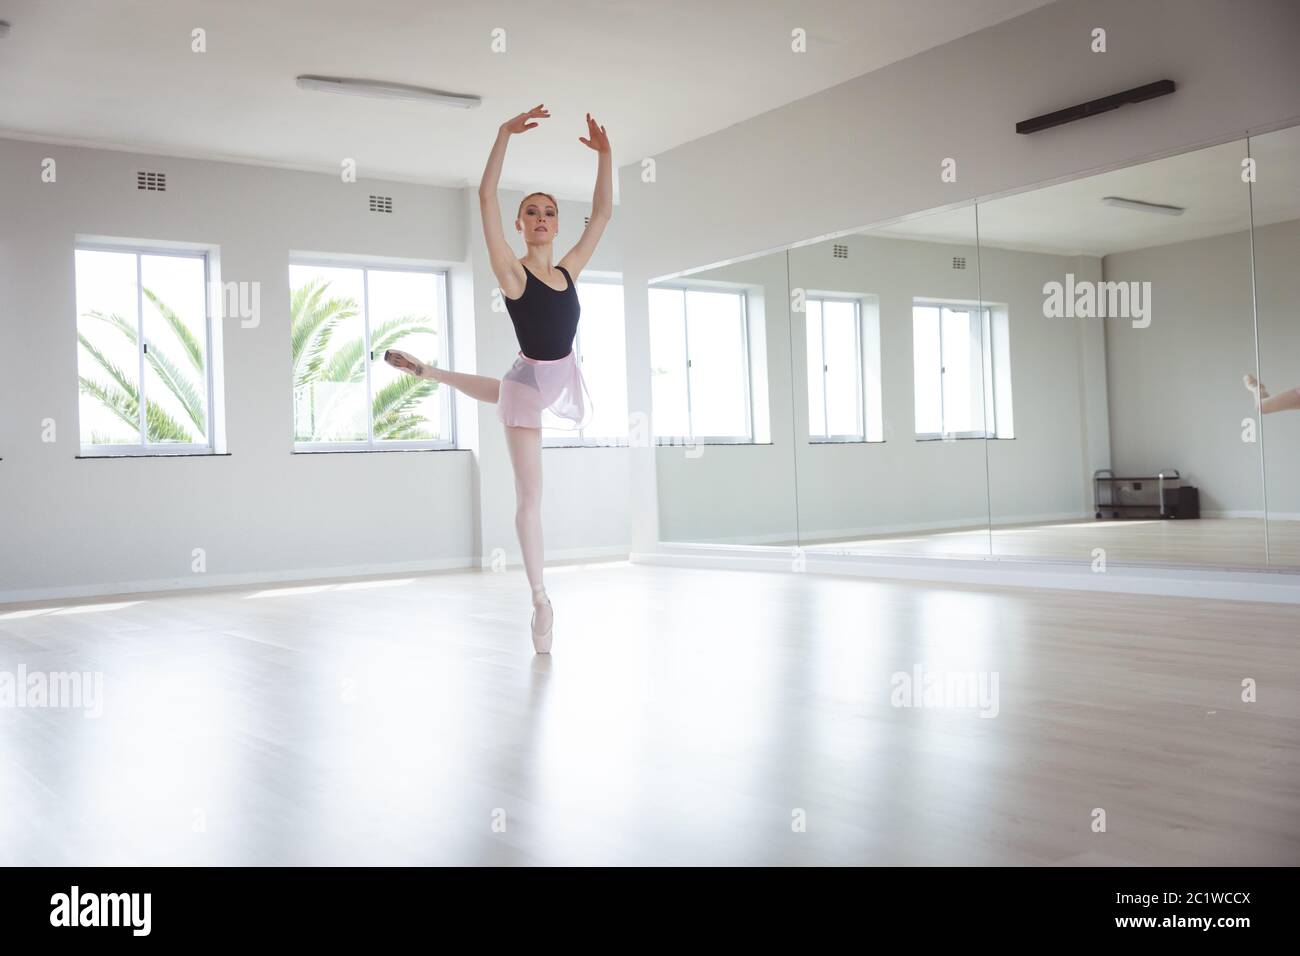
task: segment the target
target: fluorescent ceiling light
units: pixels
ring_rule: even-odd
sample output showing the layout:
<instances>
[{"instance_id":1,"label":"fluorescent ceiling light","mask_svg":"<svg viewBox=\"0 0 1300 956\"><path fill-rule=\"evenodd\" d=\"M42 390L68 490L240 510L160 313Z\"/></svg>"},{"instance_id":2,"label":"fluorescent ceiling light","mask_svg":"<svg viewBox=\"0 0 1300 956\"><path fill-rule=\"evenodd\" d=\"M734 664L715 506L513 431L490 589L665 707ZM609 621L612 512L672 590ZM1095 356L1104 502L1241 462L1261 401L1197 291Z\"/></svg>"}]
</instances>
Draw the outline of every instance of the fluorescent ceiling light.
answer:
<instances>
[{"instance_id":1,"label":"fluorescent ceiling light","mask_svg":"<svg viewBox=\"0 0 1300 956\"><path fill-rule=\"evenodd\" d=\"M326 76L302 75L297 77L297 84L300 88L376 98L427 101L467 109L481 105L481 96L454 93L404 84Z\"/></svg>"},{"instance_id":2,"label":"fluorescent ceiling light","mask_svg":"<svg viewBox=\"0 0 1300 956\"><path fill-rule=\"evenodd\" d=\"M1151 203L1112 196L1103 197L1102 202L1108 205L1139 211L1175 216L1180 216L1185 212L1185 208L1176 206Z\"/></svg>"}]
</instances>

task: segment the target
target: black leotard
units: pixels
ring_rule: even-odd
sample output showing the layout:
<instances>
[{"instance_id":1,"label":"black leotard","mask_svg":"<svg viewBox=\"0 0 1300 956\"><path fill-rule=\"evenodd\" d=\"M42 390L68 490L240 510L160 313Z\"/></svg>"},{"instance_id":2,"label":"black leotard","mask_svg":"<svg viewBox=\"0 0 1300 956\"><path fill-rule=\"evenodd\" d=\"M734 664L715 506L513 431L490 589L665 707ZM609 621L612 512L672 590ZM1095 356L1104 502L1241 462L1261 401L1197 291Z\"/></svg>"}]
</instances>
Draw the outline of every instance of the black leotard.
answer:
<instances>
[{"instance_id":1,"label":"black leotard","mask_svg":"<svg viewBox=\"0 0 1300 956\"><path fill-rule=\"evenodd\" d=\"M519 298L513 300L504 296L507 310L512 320L521 352L527 357L547 361L563 358L571 352L580 313L579 300L571 277L563 266L558 267L568 281L568 287L562 291L552 288L535 276L524 266L527 278L525 289Z\"/></svg>"}]
</instances>

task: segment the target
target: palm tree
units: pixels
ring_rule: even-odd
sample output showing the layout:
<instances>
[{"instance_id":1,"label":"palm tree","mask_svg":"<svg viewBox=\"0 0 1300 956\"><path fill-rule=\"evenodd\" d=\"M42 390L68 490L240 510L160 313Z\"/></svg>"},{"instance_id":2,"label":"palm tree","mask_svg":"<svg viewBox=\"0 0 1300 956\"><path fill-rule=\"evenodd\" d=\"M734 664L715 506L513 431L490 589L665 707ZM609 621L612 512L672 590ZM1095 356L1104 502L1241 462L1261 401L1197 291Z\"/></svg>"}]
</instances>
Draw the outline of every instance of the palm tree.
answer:
<instances>
[{"instance_id":1,"label":"palm tree","mask_svg":"<svg viewBox=\"0 0 1300 956\"><path fill-rule=\"evenodd\" d=\"M154 305L176 337L186 358L185 367L180 366L152 342L145 352L145 358L160 380L175 398L188 424L178 421L156 401L147 400L145 410L146 441L150 443L176 442L187 443L195 440L188 426L192 424L199 435L206 435L206 408L203 392L190 377L189 368L203 380L204 359L201 345L181 319L148 288L141 291ZM140 388L79 328L78 339L90 358L107 374L109 381L100 381L83 374L79 376L80 391L97 399L100 404L134 430L139 431ZM137 328L116 313L107 315L98 311L89 311L82 316L105 322L121 331L133 347L138 347ZM92 435L92 439L99 441L102 436Z\"/></svg>"},{"instance_id":2,"label":"palm tree","mask_svg":"<svg viewBox=\"0 0 1300 956\"><path fill-rule=\"evenodd\" d=\"M357 314L356 302L350 298L327 298L329 280L317 279L293 290L291 299L293 363L295 391L312 388L316 384L359 384L365 381L367 354L362 336L353 337L330 354L331 341L342 324ZM402 375L375 393L370 407L375 440L398 440L424 437L428 420L412 410L438 387L437 382ZM377 356L413 335L437 335L428 317L406 315L385 322L371 330L371 355ZM326 422L338 409L338 402L349 393L347 389L335 389L318 413L313 400L310 410L312 420L307 428L302 440L318 440Z\"/></svg>"},{"instance_id":3,"label":"palm tree","mask_svg":"<svg viewBox=\"0 0 1300 956\"><path fill-rule=\"evenodd\" d=\"M327 298L328 280L316 280L294 290L291 299L291 334L295 393L319 383L362 383L366 372L364 343L360 336L347 341L331 354L328 347L341 325L358 314L356 303L350 297ZM202 345L181 318L147 287L141 291L156 308L175 337L185 360L176 363L159 343L148 340L144 357L181 410L180 421L150 397L145 408L146 439L147 443L190 442L206 434L205 373ZM412 409L437 388L438 383L403 375L374 394L371 407L375 439L394 440L423 437L428 421ZM82 348L107 379L79 375L80 388L134 431L139 429L140 391L137 383L112 361L79 326L78 338ZM389 321L372 330L372 354L379 354L413 334L437 334L427 317L405 316ZM134 348L138 348L138 329L120 315L88 310L83 317L102 321L120 331ZM319 440L324 437L316 422L326 421L342 390L337 390L319 416L312 405L313 425L300 440ZM108 443L102 435L91 434L95 443Z\"/></svg>"}]
</instances>

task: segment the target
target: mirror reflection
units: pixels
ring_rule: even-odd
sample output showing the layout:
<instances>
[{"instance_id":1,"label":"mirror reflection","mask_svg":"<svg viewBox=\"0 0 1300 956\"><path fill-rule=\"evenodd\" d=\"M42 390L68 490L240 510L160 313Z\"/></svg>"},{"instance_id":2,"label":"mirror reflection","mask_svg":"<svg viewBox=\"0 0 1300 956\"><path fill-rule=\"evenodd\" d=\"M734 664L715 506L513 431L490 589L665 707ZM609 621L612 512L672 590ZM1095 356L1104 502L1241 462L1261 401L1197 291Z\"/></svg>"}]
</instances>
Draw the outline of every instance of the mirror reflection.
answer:
<instances>
[{"instance_id":1,"label":"mirror reflection","mask_svg":"<svg viewBox=\"0 0 1300 956\"><path fill-rule=\"evenodd\" d=\"M786 260L783 251L655 282L649 288L650 359L661 541L792 547L797 541L791 426L790 367Z\"/></svg>"},{"instance_id":2,"label":"mirror reflection","mask_svg":"<svg viewBox=\"0 0 1300 956\"><path fill-rule=\"evenodd\" d=\"M929 214L654 283L649 291L661 540L807 548L868 555L983 556L1071 562L1233 567L1300 565L1300 183L1300 126L980 203Z\"/></svg>"},{"instance_id":3,"label":"mirror reflection","mask_svg":"<svg viewBox=\"0 0 1300 956\"><path fill-rule=\"evenodd\" d=\"M789 250L794 367L795 439L800 544L810 548L869 554L978 555L989 553L985 436L1014 431L1014 410L1006 363L1008 343L1005 316L981 303L975 248L976 212L972 205Z\"/></svg>"},{"instance_id":4,"label":"mirror reflection","mask_svg":"<svg viewBox=\"0 0 1300 956\"><path fill-rule=\"evenodd\" d=\"M1255 181L1251 186L1254 227L1254 263L1260 357L1259 385L1245 374L1240 414L1258 418L1264 455L1267 499L1267 542L1270 564L1293 568L1300 564L1300 126L1250 138L1250 153L1254 163Z\"/></svg>"},{"instance_id":5,"label":"mirror reflection","mask_svg":"<svg viewBox=\"0 0 1300 956\"><path fill-rule=\"evenodd\" d=\"M979 204L980 268L985 297L1006 307L1011 323L1011 361L1019 412L1015 436L988 443L993 554L1092 561L1100 570L1110 561L1211 565L1260 565L1266 562L1260 456L1255 423L1244 420L1242 375L1255 367L1248 192L1241 176L1245 142L1234 142Z\"/></svg>"}]
</instances>

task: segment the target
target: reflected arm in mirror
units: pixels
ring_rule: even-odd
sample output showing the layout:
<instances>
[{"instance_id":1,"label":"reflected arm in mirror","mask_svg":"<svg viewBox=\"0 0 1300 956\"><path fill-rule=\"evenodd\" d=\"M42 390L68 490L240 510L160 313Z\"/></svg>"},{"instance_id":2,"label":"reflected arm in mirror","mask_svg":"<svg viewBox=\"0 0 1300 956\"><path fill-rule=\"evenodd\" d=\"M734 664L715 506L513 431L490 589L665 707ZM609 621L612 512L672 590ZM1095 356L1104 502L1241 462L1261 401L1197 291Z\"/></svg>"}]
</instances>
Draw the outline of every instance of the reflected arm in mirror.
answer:
<instances>
[{"instance_id":1,"label":"reflected arm in mirror","mask_svg":"<svg viewBox=\"0 0 1300 956\"><path fill-rule=\"evenodd\" d=\"M1247 373L1244 378L1246 388L1255 394L1257 406L1263 414L1270 414L1280 411L1300 409L1300 387L1290 389L1278 395L1271 395L1267 388L1256 379L1254 375Z\"/></svg>"}]
</instances>

